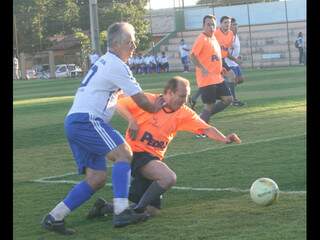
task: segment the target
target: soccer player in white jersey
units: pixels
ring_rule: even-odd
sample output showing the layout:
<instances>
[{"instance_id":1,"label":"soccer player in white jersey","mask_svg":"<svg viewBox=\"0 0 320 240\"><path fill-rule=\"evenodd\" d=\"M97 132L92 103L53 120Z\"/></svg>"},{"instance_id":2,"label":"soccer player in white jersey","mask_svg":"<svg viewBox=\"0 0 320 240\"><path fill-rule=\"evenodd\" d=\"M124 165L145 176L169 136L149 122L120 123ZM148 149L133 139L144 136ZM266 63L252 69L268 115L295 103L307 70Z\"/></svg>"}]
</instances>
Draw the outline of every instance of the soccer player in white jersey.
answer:
<instances>
[{"instance_id":1,"label":"soccer player in white jersey","mask_svg":"<svg viewBox=\"0 0 320 240\"><path fill-rule=\"evenodd\" d=\"M233 100L232 105L235 106L241 106L245 105L245 103L236 98L235 90L235 86L238 84L242 83L244 80L241 70L240 65L241 61L240 52L240 41L237 33L238 31L238 25L235 18L231 18L231 23L230 30L233 32L234 36L232 47L229 50L229 55L231 55L234 59L232 60L228 57L224 59L226 63L231 69L234 73L235 74L234 78L230 79L227 79L227 82L233 97Z\"/></svg>"},{"instance_id":2,"label":"soccer player in white jersey","mask_svg":"<svg viewBox=\"0 0 320 240\"><path fill-rule=\"evenodd\" d=\"M154 103L149 102L126 63L136 49L134 28L131 24L124 22L117 22L108 27L108 37L109 51L98 60L90 69L82 81L76 93L73 104L66 117L64 123L66 135L80 174L85 174L84 180L74 186L63 200L54 207L50 213L45 216L41 223L45 229L65 235L74 234L74 230L65 227L64 217L91 198L94 193L105 185L106 179L106 159L113 161L112 176L114 212L113 227L120 227L146 220L147 215L136 213L133 209L129 208L128 195L131 171L130 166L132 155L131 149L120 133L111 127L109 123L116 107L118 96L121 90L127 95L131 97L139 107L148 112L158 112L164 104L163 97L157 98Z\"/></svg>"}]
</instances>

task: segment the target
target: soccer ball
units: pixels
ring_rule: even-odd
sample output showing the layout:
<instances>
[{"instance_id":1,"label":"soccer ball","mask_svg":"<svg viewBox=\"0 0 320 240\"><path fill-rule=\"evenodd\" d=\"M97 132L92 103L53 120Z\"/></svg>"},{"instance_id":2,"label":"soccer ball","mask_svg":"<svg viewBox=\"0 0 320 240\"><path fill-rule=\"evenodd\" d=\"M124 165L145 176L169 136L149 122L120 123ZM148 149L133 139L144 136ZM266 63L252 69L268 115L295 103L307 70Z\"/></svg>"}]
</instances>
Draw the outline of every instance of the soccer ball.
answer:
<instances>
[{"instance_id":1,"label":"soccer ball","mask_svg":"<svg viewBox=\"0 0 320 240\"><path fill-rule=\"evenodd\" d=\"M256 180L255 180L251 186L250 190L250 194L251 198L255 203L259 205L266 206L270 205L276 202L279 196L279 190L278 186L276 182L269 178L260 178Z\"/></svg>"}]
</instances>

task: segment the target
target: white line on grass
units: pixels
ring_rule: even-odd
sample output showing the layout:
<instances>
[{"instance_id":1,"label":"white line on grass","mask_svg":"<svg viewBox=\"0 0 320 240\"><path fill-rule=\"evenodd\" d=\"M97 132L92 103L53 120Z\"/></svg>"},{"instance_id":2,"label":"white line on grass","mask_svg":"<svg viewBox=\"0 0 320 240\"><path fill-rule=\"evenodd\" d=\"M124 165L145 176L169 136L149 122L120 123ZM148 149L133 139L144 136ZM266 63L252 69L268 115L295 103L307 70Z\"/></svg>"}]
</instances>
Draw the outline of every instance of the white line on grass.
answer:
<instances>
[{"instance_id":1,"label":"white line on grass","mask_svg":"<svg viewBox=\"0 0 320 240\"><path fill-rule=\"evenodd\" d=\"M195 153L199 153L211 150L227 148L227 147L231 147L240 146L259 143L275 141L276 140L282 140L296 137L305 136L305 132L304 134L287 136L285 137L279 137L271 138L263 140L254 141L240 144L241 145L226 145L219 147L213 148L215 147L204 149L190 153L175 154L167 156L166 159L179 156L185 155L189 155ZM41 183L64 184L76 184L80 181L68 180L50 180L52 179L70 176L75 175L77 175L77 172L71 172L64 174L55 176L45 177L34 180L31 181L34 182ZM249 192L249 189L232 188L203 188L185 187L173 186L172 189L180 190L199 191L219 191L240 192ZM288 194L306 194L306 191L280 191L281 193ZM106 186L111 186L112 184L107 182Z\"/></svg>"},{"instance_id":2,"label":"white line on grass","mask_svg":"<svg viewBox=\"0 0 320 240\"><path fill-rule=\"evenodd\" d=\"M180 190L193 191L220 191L237 192L235 193L241 192L245 192L243 193L249 192L249 189L244 189L236 188L230 187L232 188L203 188L187 187L173 186L172 189ZM42 183L61 184L75 184L79 183L79 181L69 180L46 180L49 178L43 178L41 179L31 181L34 182ZM280 191L280 193L287 194L306 194L306 191ZM73 174L75 175L78 173L69 173L65 175L68 176L69 176ZM105 186L112 186L112 184L110 183L106 183Z\"/></svg>"},{"instance_id":3,"label":"white line on grass","mask_svg":"<svg viewBox=\"0 0 320 240\"><path fill-rule=\"evenodd\" d=\"M176 154L168 155L165 159L171 158L179 156L188 155L195 153L200 153L205 152L211 150L215 150L222 149L230 147L235 147L239 146L240 147L244 145L249 145L259 143L263 143L270 142L278 140L283 140L292 138L297 137L305 136L306 134L307 133L302 133L304 134L286 136L284 137L278 137L270 138L262 140L253 141L249 142L244 142L238 145L239 144L234 144L224 145L217 147L212 147L206 148L196 151L193 152Z\"/></svg>"}]
</instances>

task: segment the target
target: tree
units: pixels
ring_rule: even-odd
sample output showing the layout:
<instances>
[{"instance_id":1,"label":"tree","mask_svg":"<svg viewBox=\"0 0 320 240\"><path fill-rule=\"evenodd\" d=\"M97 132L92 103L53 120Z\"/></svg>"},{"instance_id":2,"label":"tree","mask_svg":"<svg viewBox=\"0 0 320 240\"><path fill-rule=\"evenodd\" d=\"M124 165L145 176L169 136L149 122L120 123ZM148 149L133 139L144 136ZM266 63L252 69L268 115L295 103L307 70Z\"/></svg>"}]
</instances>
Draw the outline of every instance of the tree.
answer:
<instances>
[{"instance_id":1,"label":"tree","mask_svg":"<svg viewBox=\"0 0 320 240\"><path fill-rule=\"evenodd\" d=\"M87 35L79 29L74 29L74 32L75 36L80 42L81 49L80 50L80 64L82 69L85 70L88 68L88 64L87 66L88 61L88 57L91 51L91 44L89 36Z\"/></svg>"},{"instance_id":2,"label":"tree","mask_svg":"<svg viewBox=\"0 0 320 240\"><path fill-rule=\"evenodd\" d=\"M33 52L45 49L52 44L47 38L57 34L69 34L74 33L74 29L90 30L89 0L14 0L13 4L14 14L16 18L17 31L20 52ZM136 28L136 37L139 42L138 49L143 50L149 47L149 43L151 36L149 29L149 22L145 17L147 0L98 0L98 13L100 29L101 32L106 31L109 25L116 21L128 21Z\"/></svg>"},{"instance_id":3,"label":"tree","mask_svg":"<svg viewBox=\"0 0 320 240\"><path fill-rule=\"evenodd\" d=\"M150 47L151 34L149 30L149 21L145 18L146 14L146 10L145 7L147 3L147 0L135 0L123 1L125 0L119 1L119 0L115 3L110 4L110 1L102 1L100 5L98 10L99 18L99 28L105 30L113 23L117 21L126 21L132 24L135 28L136 34L136 38L137 42L139 42L137 51L144 50Z\"/></svg>"},{"instance_id":4,"label":"tree","mask_svg":"<svg viewBox=\"0 0 320 240\"><path fill-rule=\"evenodd\" d=\"M79 23L79 9L74 0L57 0L53 1L49 0L14 0L13 4L13 8L17 23L17 31L18 39L22 39L24 40L19 42L20 51L29 52L45 49L50 43L47 37L60 33L71 33L73 27L77 27Z\"/></svg>"}]
</instances>

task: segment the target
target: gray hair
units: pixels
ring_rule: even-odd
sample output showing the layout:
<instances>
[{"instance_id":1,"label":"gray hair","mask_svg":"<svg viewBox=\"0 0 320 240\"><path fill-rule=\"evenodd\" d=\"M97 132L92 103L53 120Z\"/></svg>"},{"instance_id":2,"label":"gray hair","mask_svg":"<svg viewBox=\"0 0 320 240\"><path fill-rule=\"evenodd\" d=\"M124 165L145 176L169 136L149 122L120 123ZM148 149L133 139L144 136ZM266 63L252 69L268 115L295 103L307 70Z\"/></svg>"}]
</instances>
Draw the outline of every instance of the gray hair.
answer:
<instances>
[{"instance_id":1,"label":"gray hair","mask_svg":"<svg viewBox=\"0 0 320 240\"><path fill-rule=\"evenodd\" d=\"M121 44L125 40L128 38L128 34L133 33L131 34L135 34L135 32L134 28L130 23L126 22L116 22L109 26L107 32L108 32L107 39L108 43L108 47L111 47L115 45L116 44Z\"/></svg>"}]
</instances>

